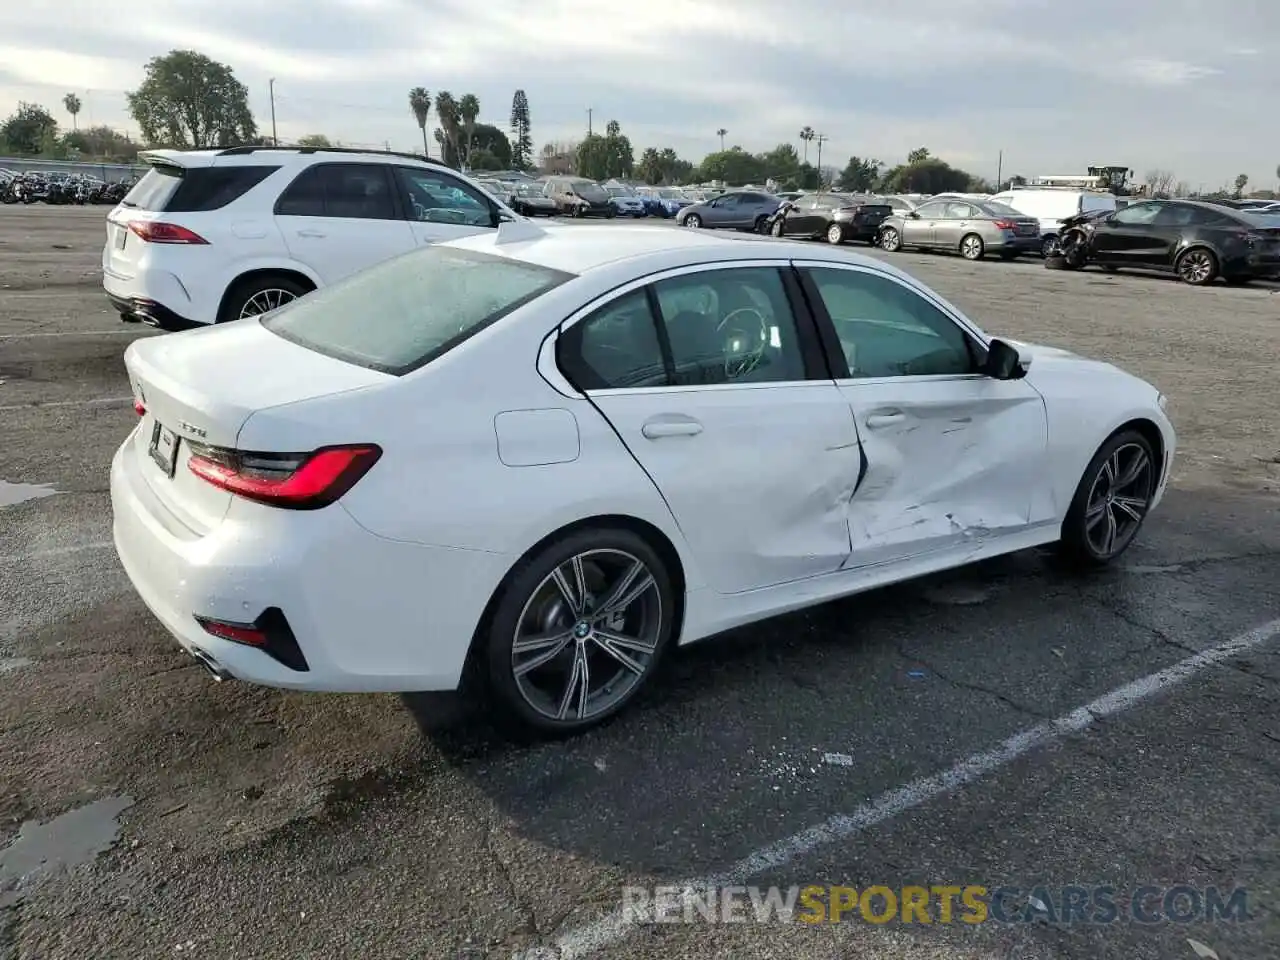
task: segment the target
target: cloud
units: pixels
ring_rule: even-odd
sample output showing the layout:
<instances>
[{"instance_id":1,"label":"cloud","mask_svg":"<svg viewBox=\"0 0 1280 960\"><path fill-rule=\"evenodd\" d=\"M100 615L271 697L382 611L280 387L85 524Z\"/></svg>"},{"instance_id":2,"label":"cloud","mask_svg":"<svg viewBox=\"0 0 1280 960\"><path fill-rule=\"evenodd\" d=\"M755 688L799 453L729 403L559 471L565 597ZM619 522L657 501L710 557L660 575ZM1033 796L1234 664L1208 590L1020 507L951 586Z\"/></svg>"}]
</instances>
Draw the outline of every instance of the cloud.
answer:
<instances>
[{"instance_id":1,"label":"cloud","mask_svg":"<svg viewBox=\"0 0 1280 960\"><path fill-rule=\"evenodd\" d=\"M105 17L100 0L60 0L56 18L43 5L17 2L0 8L0 102L42 101L59 116L62 93L75 89L86 102L85 119L133 130L123 93L141 83L145 61L176 47L195 48L231 66L246 85L261 126L269 124L268 80L274 79L278 128L283 138L316 132L354 144L411 148L421 143L406 101L410 86L478 95L484 121L506 127L513 90L528 92L537 144L581 138L590 108L597 128L616 118L637 148L668 145L693 160L718 147L717 128L728 128L728 141L756 151L791 141L805 124L828 135L822 159L841 166L851 153L895 163L919 146L990 177L1003 150L1005 171L1032 176L1106 162L1171 169L1190 181L1219 183L1246 169L1258 183L1271 181L1280 146L1259 135L1256 118L1267 111L1266 91L1280 87L1280 59L1261 42L1244 49L1239 40L1280 36L1280 5L1259 4L1234 12L1230 23L1198 0L1114 4L1113 0L1075 0L1070 17L1060 17L1058 0L902 0L894 5L822 0L782 9L773 0L648 0L639 8L579 0L402 0L116 0Z\"/></svg>"}]
</instances>

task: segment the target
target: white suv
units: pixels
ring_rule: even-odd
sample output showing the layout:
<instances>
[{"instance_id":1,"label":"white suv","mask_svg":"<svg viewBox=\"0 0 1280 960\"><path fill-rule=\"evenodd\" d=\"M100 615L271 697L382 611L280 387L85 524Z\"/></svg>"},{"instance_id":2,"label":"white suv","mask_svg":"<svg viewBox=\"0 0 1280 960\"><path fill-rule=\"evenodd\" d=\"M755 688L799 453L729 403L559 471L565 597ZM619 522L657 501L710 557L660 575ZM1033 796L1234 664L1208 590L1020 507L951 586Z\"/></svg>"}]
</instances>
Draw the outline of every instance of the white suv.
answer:
<instances>
[{"instance_id":1,"label":"white suv","mask_svg":"<svg viewBox=\"0 0 1280 960\"><path fill-rule=\"evenodd\" d=\"M265 312L379 262L423 246L495 229L501 221L523 219L469 179L446 166L415 155L328 148L238 147L220 150L152 151L140 155L152 168L108 216L102 264L104 289L123 320L146 322L169 330L228 321Z\"/></svg>"}]
</instances>

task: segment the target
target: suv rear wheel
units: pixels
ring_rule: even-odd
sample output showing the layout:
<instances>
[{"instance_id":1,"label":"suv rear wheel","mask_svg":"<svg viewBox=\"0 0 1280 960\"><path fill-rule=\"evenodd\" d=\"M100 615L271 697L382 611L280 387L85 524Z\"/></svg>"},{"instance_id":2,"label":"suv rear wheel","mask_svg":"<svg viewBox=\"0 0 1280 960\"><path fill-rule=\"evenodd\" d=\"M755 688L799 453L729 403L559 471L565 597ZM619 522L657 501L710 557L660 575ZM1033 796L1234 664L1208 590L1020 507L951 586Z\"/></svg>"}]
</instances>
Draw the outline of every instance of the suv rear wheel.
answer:
<instances>
[{"instance_id":1,"label":"suv rear wheel","mask_svg":"<svg viewBox=\"0 0 1280 960\"><path fill-rule=\"evenodd\" d=\"M313 288L289 276L282 275L260 275L236 283L228 294L219 313L217 322L222 323L270 312L309 293Z\"/></svg>"}]
</instances>

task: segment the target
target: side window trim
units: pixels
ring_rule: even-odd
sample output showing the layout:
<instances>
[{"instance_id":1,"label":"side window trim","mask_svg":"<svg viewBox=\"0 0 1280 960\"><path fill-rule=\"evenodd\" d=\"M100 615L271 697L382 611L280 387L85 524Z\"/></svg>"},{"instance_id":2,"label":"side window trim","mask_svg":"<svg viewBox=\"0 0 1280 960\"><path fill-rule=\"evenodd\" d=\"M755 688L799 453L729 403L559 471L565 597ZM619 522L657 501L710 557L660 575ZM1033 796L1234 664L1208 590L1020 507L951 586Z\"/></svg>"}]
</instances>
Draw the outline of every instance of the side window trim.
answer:
<instances>
[{"instance_id":1,"label":"side window trim","mask_svg":"<svg viewBox=\"0 0 1280 960\"><path fill-rule=\"evenodd\" d=\"M852 264L845 264L832 261L796 261L791 263L799 273L802 287L816 323L824 351L835 380L852 380L847 361L833 322L826 309L810 271L814 269L829 269L872 276L895 283L919 297L956 325L967 342L974 365L979 366L984 362L988 349L986 335L961 314L921 288L887 272ZM932 381L983 378L982 374L974 372L963 374L919 374L889 377L860 377L857 382L863 384L883 381L896 383L920 380Z\"/></svg>"},{"instance_id":2,"label":"side window trim","mask_svg":"<svg viewBox=\"0 0 1280 960\"><path fill-rule=\"evenodd\" d=\"M476 200L481 206L489 211L491 217L496 217L501 211L484 193L471 185L442 171L398 164L386 165L390 171L393 190L393 198L399 219L415 223L419 222L410 213L406 200L409 188L401 182L415 172L424 173L440 182L460 191Z\"/></svg>"},{"instance_id":3,"label":"side window trim","mask_svg":"<svg viewBox=\"0 0 1280 960\"><path fill-rule=\"evenodd\" d=\"M795 314L796 330L805 364L806 381L769 381L743 383L579 390L573 386L561 371L555 359L560 338L570 329L591 317L617 300L644 287L650 288L646 294L655 323L662 315L654 309L656 296L652 286L661 281L700 273L731 269L773 269L779 272L785 289L791 261L772 260L742 260L714 262L665 269L627 282L599 296L575 311L556 328L538 359L539 372L557 391L569 397L580 398L603 393L618 395L734 389L759 389L781 386L785 384L825 382L830 381L830 370L810 369L811 358L818 357L823 351L822 344L812 342L818 335L819 326L808 309L797 311L789 289L788 300ZM665 364L671 364L668 341L663 349ZM660 347L668 336L659 322ZM669 378L672 367L667 366Z\"/></svg>"}]
</instances>

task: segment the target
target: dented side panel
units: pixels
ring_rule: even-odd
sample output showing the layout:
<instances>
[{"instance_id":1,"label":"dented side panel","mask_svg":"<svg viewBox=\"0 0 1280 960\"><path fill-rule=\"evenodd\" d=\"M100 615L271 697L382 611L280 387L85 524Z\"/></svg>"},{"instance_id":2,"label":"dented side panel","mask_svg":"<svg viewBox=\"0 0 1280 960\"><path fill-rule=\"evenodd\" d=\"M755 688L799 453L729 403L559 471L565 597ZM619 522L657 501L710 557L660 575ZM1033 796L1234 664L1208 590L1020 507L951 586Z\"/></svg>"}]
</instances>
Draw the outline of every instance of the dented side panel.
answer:
<instances>
[{"instance_id":1,"label":"dented side panel","mask_svg":"<svg viewBox=\"0 0 1280 960\"><path fill-rule=\"evenodd\" d=\"M834 572L843 566L851 553L847 510L859 478L861 463L857 434L849 405L832 381L602 392L589 395L661 492L690 548L716 592L735 593Z\"/></svg>"},{"instance_id":2,"label":"dented side panel","mask_svg":"<svg viewBox=\"0 0 1280 960\"><path fill-rule=\"evenodd\" d=\"M1024 381L997 381L981 377L919 378L841 381L840 388L853 409L867 463L866 474L851 501L849 516L852 552L847 566L853 567L898 560L1014 532L1031 525L1032 492L1045 486L1048 467L1046 413L1042 397Z\"/></svg>"}]
</instances>

